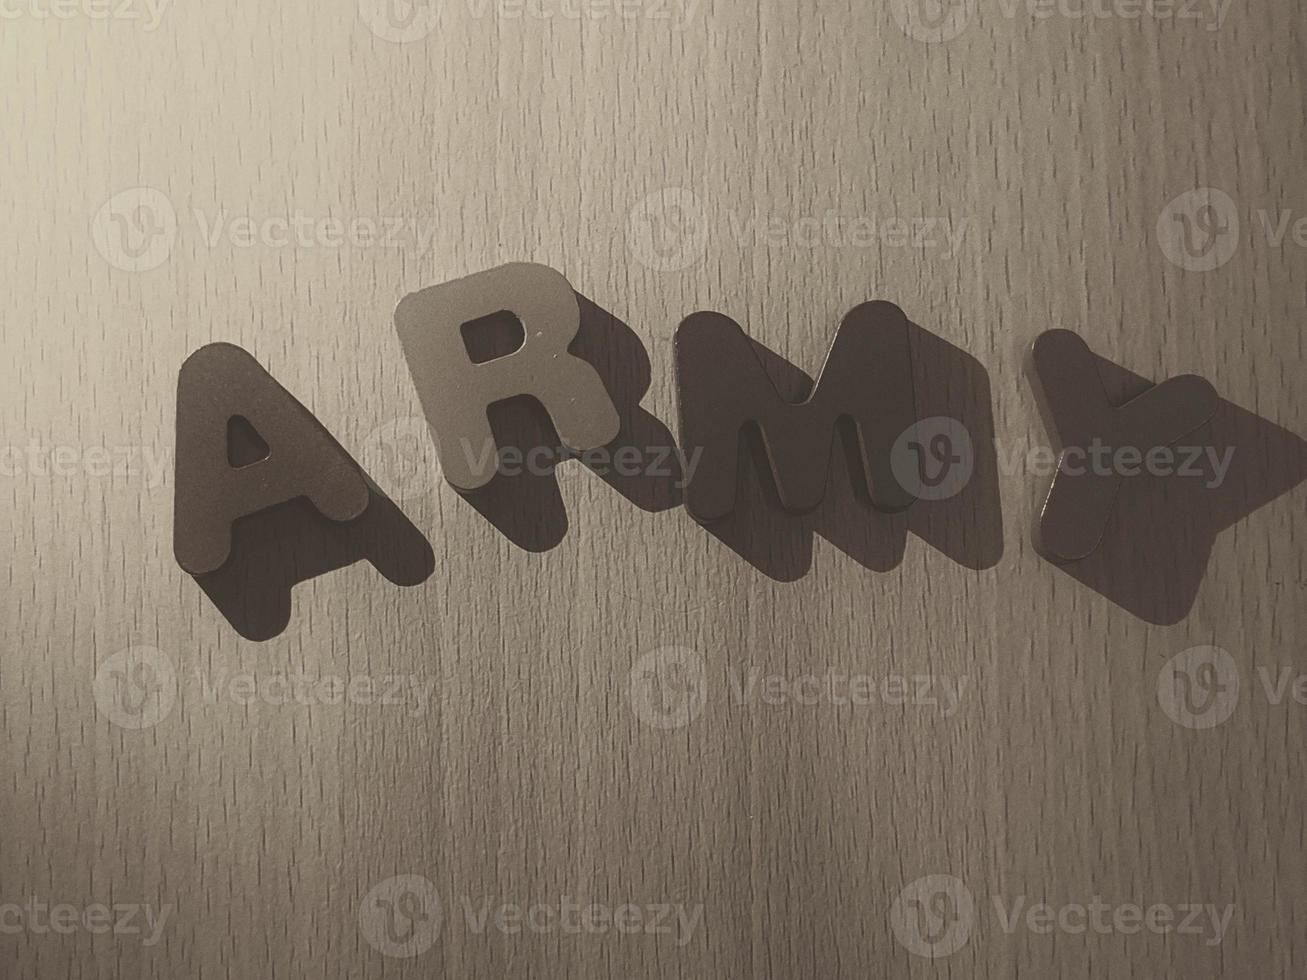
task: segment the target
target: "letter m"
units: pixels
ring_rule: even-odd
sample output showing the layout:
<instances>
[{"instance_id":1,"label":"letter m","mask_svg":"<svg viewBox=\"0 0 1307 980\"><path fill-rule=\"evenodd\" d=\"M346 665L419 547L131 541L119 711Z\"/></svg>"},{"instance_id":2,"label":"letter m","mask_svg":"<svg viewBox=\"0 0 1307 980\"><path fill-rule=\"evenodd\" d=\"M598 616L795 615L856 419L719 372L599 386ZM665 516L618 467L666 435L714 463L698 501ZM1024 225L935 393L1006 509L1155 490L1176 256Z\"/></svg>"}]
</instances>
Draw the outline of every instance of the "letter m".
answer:
<instances>
[{"instance_id":1,"label":"letter m","mask_svg":"<svg viewBox=\"0 0 1307 980\"><path fill-rule=\"evenodd\" d=\"M916 498L896 478L891 458L896 442L916 422L908 323L901 309L888 302L871 302L856 307L842 321L818 380L806 402L786 402L772 384L750 340L737 323L725 315L709 312L693 314L678 327L675 344L683 453L689 459L700 458L686 491L686 507L697 521L708 522L724 518L734 510L737 488L740 438L747 426L756 429L782 507L798 514L816 509L826 493L833 449L841 431L862 465L849 471L862 474L862 490L877 510L892 512L907 508Z\"/></svg>"}]
</instances>

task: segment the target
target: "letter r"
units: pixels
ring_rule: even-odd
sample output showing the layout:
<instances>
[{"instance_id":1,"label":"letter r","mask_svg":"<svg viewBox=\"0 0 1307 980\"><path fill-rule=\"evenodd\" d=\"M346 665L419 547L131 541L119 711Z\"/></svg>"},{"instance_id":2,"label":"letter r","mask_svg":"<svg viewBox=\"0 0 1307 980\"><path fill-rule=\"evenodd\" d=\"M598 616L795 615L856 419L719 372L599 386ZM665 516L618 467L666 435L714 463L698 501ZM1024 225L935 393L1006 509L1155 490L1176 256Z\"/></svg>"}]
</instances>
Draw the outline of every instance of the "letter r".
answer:
<instances>
[{"instance_id":1,"label":"letter r","mask_svg":"<svg viewBox=\"0 0 1307 980\"><path fill-rule=\"evenodd\" d=\"M411 294L403 299L394 314L397 332L426 417L436 436L441 467L448 482L461 491L474 491L488 484L496 473L496 454L485 451L495 443L486 410L494 403L522 395L534 396L549 414L565 447L578 452L599 448L616 439L620 429L619 415L595 368L567 351L580 329L580 310L574 290L559 272L538 264L514 263ZM525 340L516 352L482 363L474 363L463 340L463 325L501 313L513 314L522 325Z\"/></svg>"}]
</instances>

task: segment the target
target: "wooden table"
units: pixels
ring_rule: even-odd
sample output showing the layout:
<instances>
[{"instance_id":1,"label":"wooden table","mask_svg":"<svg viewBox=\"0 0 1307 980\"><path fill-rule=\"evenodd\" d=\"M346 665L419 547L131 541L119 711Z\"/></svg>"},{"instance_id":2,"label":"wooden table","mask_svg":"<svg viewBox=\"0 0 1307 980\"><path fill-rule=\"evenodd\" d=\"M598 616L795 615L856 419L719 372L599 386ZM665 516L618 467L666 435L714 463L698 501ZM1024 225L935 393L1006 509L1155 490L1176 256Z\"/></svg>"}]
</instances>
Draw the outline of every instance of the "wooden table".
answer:
<instances>
[{"instance_id":1,"label":"wooden table","mask_svg":"<svg viewBox=\"0 0 1307 980\"><path fill-rule=\"evenodd\" d=\"M431 0L427 5L232 1L113 9L20 1L0 24L3 213L2 510L12 545L3 588L0 719L7 750L0 820L0 973L26 977L1289 977L1305 971L1302 761L1307 711L1292 695L1304 652L1304 243L1304 8L1288 0L1199 8L964 1L935 11L890 4ZM870 298L901 305L933 354L935 396L973 413L984 483L960 523L797 523L744 555L665 500L633 501L574 462L558 471L565 525L527 551L436 477L391 315L404 294L513 260L558 268L625 345L609 368L658 424L677 431L672 335L689 312L721 310L796 369L816 373L843 312ZM296 588L290 626L264 644L242 639L172 558L172 463L176 373L186 355L215 339L243 345L360 460L432 545L436 570L421 587L394 588L364 561ZM1030 527L1047 483L1024 460L1047 440L1022 363L1032 339L1052 327L1078 331L1102 358L1141 379L1201 374L1240 415L1245 484L1178 563L1152 561L1097 585L1034 554ZM1158 695L1178 654L1213 644L1241 685L1228 719L1204 728L1174 722ZM96 905L150 905L154 930L105 931ZM1231 911L1224 926L1175 931L1189 904ZM37 905L73 905L53 932ZM1166 906L1142 926L1127 906ZM1177 580L1159 608L1147 588Z\"/></svg>"}]
</instances>

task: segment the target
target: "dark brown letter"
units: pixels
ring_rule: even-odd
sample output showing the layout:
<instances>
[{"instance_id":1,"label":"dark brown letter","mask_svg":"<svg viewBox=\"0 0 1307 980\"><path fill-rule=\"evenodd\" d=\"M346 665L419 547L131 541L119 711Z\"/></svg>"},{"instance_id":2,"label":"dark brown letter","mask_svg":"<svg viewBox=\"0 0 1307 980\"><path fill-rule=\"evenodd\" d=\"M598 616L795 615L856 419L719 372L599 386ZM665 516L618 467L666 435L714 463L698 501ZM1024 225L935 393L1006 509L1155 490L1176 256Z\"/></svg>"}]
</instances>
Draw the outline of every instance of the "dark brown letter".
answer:
<instances>
[{"instance_id":1,"label":"dark brown letter","mask_svg":"<svg viewBox=\"0 0 1307 980\"><path fill-rule=\"evenodd\" d=\"M876 509L894 512L908 507L915 498L894 476L891 457L896 440L916 421L907 320L899 308L884 301L859 305L843 319L811 397L799 405L783 401L768 378L745 333L734 320L717 313L696 313L680 324L675 341L683 452L692 462L701 454L686 492L686 508L701 523L721 519L734 509L737 484L738 441L744 425L754 423L761 434L772 476L784 508L801 514L817 507L825 493L837 423L846 418L851 421L867 490Z\"/></svg>"},{"instance_id":2,"label":"dark brown letter","mask_svg":"<svg viewBox=\"0 0 1307 980\"><path fill-rule=\"evenodd\" d=\"M1128 450L1143 459L1155 448L1168 447L1212 419L1220 400L1209 382L1192 374L1169 379L1118 408L1109 403L1093 354L1083 339L1068 330L1053 330L1038 337L1031 351L1045 425L1058 444L1058 468L1039 517L1036 543L1038 550L1053 562L1070 562L1085 558L1099 546L1107 527L1124 474L1111 466L1094 467L1083 463L1091 456Z\"/></svg>"},{"instance_id":3,"label":"dark brown letter","mask_svg":"<svg viewBox=\"0 0 1307 980\"><path fill-rule=\"evenodd\" d=\"M194 352L183 364L178 378L174 550L179 564L193 576L213 572L223 566L231 552L232 524L238 519L301 497L307 498L318 511L333 521L351 521L368 508L370 493L364 474L314 416L240 347L218 342Z\"/></svg>"}]
</instances>

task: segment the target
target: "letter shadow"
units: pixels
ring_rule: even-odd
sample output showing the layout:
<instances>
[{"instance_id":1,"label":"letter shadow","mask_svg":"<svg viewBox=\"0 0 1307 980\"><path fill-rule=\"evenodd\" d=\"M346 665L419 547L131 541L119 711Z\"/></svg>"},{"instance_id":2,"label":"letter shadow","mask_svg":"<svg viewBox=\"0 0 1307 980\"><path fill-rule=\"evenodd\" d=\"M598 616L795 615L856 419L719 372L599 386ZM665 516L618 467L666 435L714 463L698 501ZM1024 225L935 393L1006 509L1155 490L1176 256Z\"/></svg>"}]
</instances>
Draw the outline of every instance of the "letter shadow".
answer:
<instances>
[{"instance_id":1,"label":"letter shadow","mask_svg":"<svg viewBox=\"0 0 1307 980\"><path fill-rule=\"evenodd\" d=\"M372 495L366 511L354 521L336 522L321 515L306 498L299 498L237 520L234 525L231 557L218 571L194 577L201 588L237 632L248 640L265 641L280 635L290 622L293 586L366 559L392 584L412 587L425 581L435 570L435 555L428 541L393 502L368 480Z\"/></svg>"},{"instance_id":2,"label":"letter shadow","mask_svg":"<svg viewBox=\"0 0 1307 980\"><path fill-rule=\"evenodd\" d=\"M462 495L482 516L517 546L529 552L545 552L559 545L570 527L555 471L558 463L576 459L629 501L648 512L661 512L681 505L681 465L673 435L659 419L639 406L652 381L650 360L640 340L627 324L578 293L581 316L580 330L568 351L596 368L619 414L621 425L618 437L600 452L579 454L561 449L559 438L545 408L532 396L524 395L491 405L487 413L498 448L500 470L485 488ZM511 353L522 340L509 323L488 323L467 339L470 354L479 362ZM521 463L536 451L532 465Z\"/></svg>"},{"instance_id":3,"label":"letter shadow","mask_svg":"<svg viewBox=\"0 0 1307 980\"><path fill-rule=\"evenodd\" d=\"M814 513L797 516L782 509L755 425L746 426L740 445L740 476L734 513L704 528L759 570L779 582L799 581L811 568L813 534L820 535L862 566L875 571L891 571L902 561L909 532L965 567L978 570L998 564L1004 547L989 376L980 362L960 349L915 324L909 322L917 418L947 417L965 425L972 439L975 471L961 492L943 501L918 500L906 511L892 515L874 510L868 499L848 428L841 429L831 463L825 500ZM809 397L815 383L807 374L755 340L753 347L780 396L796 403Z\"/></svg>"},{"instance_id":4,"label":"letter shadow","mask_svg":"<svg viewBox=\"0 0 1307 980\"><path fill-rule=\"evenodd\" d=\"M1235 452L1224 481L1215 487L1216 469L1208 458L1201 461L1203 476L1140 476L1123 480L1100 548L1083 560L1055 566L1132 615L1156 625L1173 626L1187 617L1197 597L1217 535L1307 480L1307 443L1293 433L1222 398L1215 416L1202 428L1178 441L1180 447L1214 447L1219 458L1229 447ZM1098 369L1111 403L1120 406L1155 384L1096 354ZM1049 486L1046 480L1040 487L1040 505Z\"/></svg>"}]
</instances>

